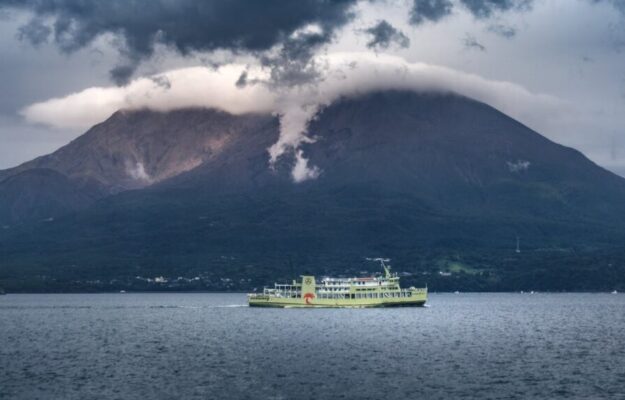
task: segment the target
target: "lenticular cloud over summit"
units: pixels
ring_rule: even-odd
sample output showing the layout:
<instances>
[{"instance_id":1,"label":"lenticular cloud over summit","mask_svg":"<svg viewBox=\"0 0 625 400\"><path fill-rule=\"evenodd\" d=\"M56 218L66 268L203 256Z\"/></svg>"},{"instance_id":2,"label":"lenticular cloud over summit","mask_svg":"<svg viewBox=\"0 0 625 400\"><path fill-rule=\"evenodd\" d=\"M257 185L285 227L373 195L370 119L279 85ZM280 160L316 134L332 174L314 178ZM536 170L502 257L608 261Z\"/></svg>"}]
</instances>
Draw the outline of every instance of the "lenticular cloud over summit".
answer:
<instances>
[{"instance_id":1,"label":"lenticular cloud over summit","mask_svg":"<svg viewBox=\"0 0 625 400\"><path fill-rule=\"evenodd\" d=\"M192 107L217 108L233 114L256 113L273 113L280 116L281 128L279 140L268 149L271 163L287 152L294 155L296 163L292 173L295 182L316 178L320 172L314 165L310 165L299 148L300 144L314 141L314 132L307 132L308 123L323 108L342 96L349 97L380 90L400 90L454 92L489 104L535 129L548 131L548 125L567 109L566 103L547 95L535 94L516 84L500 81L494 81L448 68L420 63L410 63L398 57L363 53L336 53L316 57L315 64L319 71L319 78L313 82L295 86L276 86L270 79L269 71L257 66L230 64L216 68L196 67L173 70L155 76L138 78L123 87L94 87L63 97L32 104L21 111L27 120L60 128L85 129L104 120L117 110L146 108L163 111ZM246 77L246 85L237 84L242 76Z\"/></svg>"}]
</instances>

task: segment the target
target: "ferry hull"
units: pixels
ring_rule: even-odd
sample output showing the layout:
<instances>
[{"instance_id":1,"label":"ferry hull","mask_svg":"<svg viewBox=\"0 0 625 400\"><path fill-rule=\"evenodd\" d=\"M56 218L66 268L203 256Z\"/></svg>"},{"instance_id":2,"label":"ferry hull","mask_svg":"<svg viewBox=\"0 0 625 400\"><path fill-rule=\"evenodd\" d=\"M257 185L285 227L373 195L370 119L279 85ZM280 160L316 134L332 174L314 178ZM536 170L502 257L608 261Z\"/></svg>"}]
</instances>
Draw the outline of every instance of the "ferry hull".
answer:
<instances>
[{"instance_id":1,"label":"ferry hull","mask_svg":"<svg viewBox=\"0 0 625 400\"><path fill-rule=\"evenodd\" d=\"M257 302L249 302L249 307L281 308L371 308L416 307L423 307L426 302L421 300L420 302L416 302L396 304L378 304L356 305L341 305L337 304L331 305L320 305L316 304L314 305L291 303Z\"/></svg>"},{"instance_id":2,"label":"ferry hull","mask_svg":"<svg viewBox=\"0 0 625 400\"><path fill-rule=\"evenodd\" d=\"M304 299L296 298L281 298L265 296L258 296L249 298L249 307L256 307L293 308L371 308L394 307L420 307L424 306L427 300L427 294L423 293L407 298L368 299L318 299L306 302Z\"/></svg>"}]
</instances>

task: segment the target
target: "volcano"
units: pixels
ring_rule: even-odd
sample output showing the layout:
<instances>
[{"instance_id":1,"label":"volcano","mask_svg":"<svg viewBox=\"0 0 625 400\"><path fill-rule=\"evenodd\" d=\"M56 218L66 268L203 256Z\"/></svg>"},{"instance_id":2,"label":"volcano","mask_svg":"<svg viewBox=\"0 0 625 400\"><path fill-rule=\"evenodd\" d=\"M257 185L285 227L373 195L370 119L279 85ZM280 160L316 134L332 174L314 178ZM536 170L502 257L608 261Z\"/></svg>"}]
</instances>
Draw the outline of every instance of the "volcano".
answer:
<instances>
[{"instance_id":1,"label":"volcano","mask_svg":"<svg viewBox=\"0 0 625 400\"><path fill-rule=\"evenodd\" d=\"M120 111L55 153L0 173L0 244L2 251L0 285L11 289L29 287L58 289L135 287L146 276L182 277L171 289L192 281L202 289L237 289L265 283L302 272L337 274L361 271L364 256L392 257L409 278L437 283L441 289L460 287L495 290L509 290L528 287L558 290L597 289L613 281L625 264L621 244L625 238L625 179L599 167L576 150L556 144L486 104L454 94L384 91L340 99L320 111L307 130L313 141L300 146L303 155L319 173L316 178L295 183L291 173L297 158L290 150L271 165L267 149L279 139L279 117L270 115L233 115L214 109L188 109L164 112L146 110Z\"/></svg>"}]
</instances>

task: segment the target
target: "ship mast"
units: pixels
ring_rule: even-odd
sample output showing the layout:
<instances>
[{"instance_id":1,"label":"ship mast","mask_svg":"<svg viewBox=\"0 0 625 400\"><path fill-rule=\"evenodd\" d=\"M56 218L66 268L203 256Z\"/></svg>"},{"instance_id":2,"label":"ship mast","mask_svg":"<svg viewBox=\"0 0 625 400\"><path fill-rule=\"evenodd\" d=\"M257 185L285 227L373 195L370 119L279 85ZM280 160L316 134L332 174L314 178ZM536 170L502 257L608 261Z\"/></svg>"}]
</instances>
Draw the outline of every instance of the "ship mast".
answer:
<instances>
[{"instance_id":1,"label":"ship mast","mask_svg":"<svg viewBox=\"0 0 625 400\"><path fill-rule=\"evenodd\" d=\"M386 258L366 258L367 260L380 262L381 265L385 273L385 277L387 278L391 278L392 277L391 270L391 266L384 263L389 262L390 262L390 259Z\"/></svg>"}]
</instances>

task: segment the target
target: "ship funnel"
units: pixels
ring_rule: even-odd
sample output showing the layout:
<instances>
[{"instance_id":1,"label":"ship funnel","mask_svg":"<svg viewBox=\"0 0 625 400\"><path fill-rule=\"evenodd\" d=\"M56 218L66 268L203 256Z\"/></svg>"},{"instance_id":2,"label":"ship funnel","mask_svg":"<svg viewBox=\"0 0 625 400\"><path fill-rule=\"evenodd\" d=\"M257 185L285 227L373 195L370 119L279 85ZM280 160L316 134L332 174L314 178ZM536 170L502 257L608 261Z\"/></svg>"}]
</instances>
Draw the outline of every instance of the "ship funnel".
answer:
<instances>
[{"instance_id":1,"label":"ship funnel","mask_svg":"<svg viewBox=\"0 0 625 400\"><path fill-rule=\"evenodd\" d=\"M301 295L304 300L305 300L306 304L312 304L312 303L316 296L315 292L316 290L316 284L314 276L308 276L304 275L306 276L302 276Z\"/></svg>"}]
</instances>

